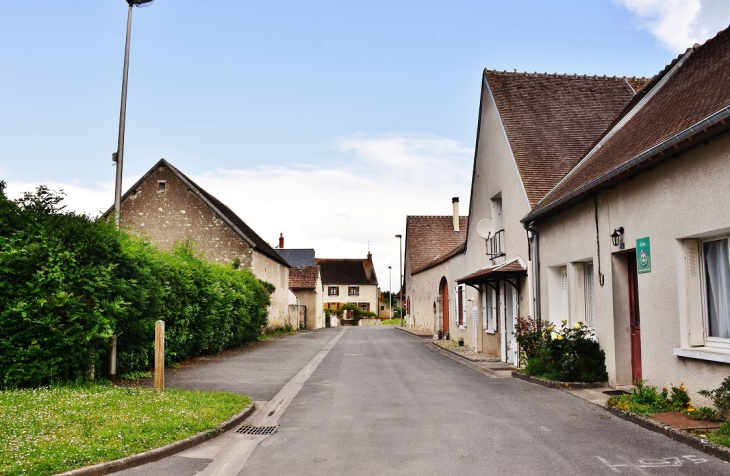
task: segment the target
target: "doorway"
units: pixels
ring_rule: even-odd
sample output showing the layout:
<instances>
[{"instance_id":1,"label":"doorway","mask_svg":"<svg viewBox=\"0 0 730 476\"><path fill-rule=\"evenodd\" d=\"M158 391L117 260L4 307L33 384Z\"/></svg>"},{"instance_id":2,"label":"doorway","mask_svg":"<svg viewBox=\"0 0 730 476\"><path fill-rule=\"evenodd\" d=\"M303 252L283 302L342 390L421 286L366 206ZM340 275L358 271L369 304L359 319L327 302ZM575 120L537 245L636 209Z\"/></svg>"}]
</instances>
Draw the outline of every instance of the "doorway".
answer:
<instances>
[{"instance_id":1,"label":"doorway","mask_svg":"<svg viewBox=\"0 0 730 476\"><path fill-rule=\"evenodd\" d=\"M627 253L628 275L628 288L630 328L632 383L642 379L642 374L641 351L639 298L637 264L635 253Z\"/></svg>"},{"instance_id":2,"label":"doorway","mask_svg":"<svg viewBox=\"0 0 730 476\"><path fill-rule=\"evenodd\" d=\"M449 331L449 296L448 285L445 277L441 279L439 294L441 298L442 312L442 323L443 337L446 338Z\"/></svg>"}]
</instances>

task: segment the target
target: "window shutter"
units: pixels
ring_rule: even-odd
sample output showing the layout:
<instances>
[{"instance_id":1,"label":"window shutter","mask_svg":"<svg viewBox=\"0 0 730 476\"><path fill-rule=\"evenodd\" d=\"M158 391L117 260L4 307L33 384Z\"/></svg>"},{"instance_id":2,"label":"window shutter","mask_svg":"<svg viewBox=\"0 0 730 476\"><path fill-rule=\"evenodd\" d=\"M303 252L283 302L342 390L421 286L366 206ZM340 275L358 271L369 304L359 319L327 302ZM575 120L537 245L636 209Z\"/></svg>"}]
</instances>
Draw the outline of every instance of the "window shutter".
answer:
<instances>
[{"instance_id":1,"label":"window shutter","mask_svg":"<svg viewBox=\"0 0 730 476\"><path fill-rule=\"evenodd\" d=\"M498 295L498 291L494 289L491 289L491 299L490 322L490 326L491 324L490 330L497 332L497 311Z\"/></svg>"},{"instance_id":2,"label":"window shutter","mask_svg":"<svg viewBox=\"0 0 730 476\"><path fill-rule=\"evenodd\" d=\"M689 344L693 346L701 346L705 344L704 327L704 321L702 301L700 262L701 257L700 252L700 243L698 239L684 239L685 249L685 268L687 296L687 316L689 336Z\"/></svg>"},{"instance_id":3,"label":"window shutter","mask_svg":"<svg viewBox=\"0 0 730 476\"><path fill-rule=\"evenodd\" d=\"M466 285L461 285L462 291L462 318L461 316L463 326L467 326L468 321L467 298Z\"/></svg>"},{"instance_id":4,"label":"window shutter","mask_svg":"<svg viewBox=\"0 0 730 476\"><path fill-rule=\"evenodd\" d=\"M572 319L573 324L578 321L586 322L585 310L586 302L585 277L585 263L574 263L574 276L575 280L574 293L574 305Z\"/></svg>"},{"instance_id":5,"label":"window shutter","mask_svg":"<svg viewBox=\"0 0 730 476\"><path fill-rule=\"evenodd\" d=\"M483 329L486 330L488 329L487 300L487 292L489 292L489 287L485 284L480 286L482 302L482 309Z\"/></svg>"},{"instance_id":6,"label":"window shutter","mask_svg":"<svg viewBox=\"0 0 730 476\"><path fill-rule=\"evenodd\" d=\"M459 301L458 296L458 290L459 286L457 284L454 289L454 296L453 300L454 306L454 313L453 311L454 319L454 324L458 327L459 323L459 319L458 304Z\"/></svg>"}]
</instances>

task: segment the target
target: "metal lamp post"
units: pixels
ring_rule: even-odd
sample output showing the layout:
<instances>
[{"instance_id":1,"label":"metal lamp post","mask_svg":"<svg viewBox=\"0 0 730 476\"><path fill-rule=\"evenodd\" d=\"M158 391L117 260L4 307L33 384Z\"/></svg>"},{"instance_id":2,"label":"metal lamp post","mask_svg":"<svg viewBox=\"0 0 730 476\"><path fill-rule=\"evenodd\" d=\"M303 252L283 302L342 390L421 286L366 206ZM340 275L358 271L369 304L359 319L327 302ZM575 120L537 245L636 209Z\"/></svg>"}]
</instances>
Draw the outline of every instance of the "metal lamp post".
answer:
<instances>
[{"instance_id":1,"label":"metal lamp post","mask_svg":"<svg viewBox=\"0 0 730 476\"><path fill-rule=\"evenodd\" d=\"M400 311L401 321L401 328L404 324L403 315L404 302L403 289L403 274L402 251L402 234L396 234L395 237L399 239L399 253L400 257L399 266L400 279L399 284L399 295L401 299Z\"/></svg>"},{"instance_id":2,"label":"metal lamp post","mask_svg":"<svg viewBox=\"0 0 730 476\"><path fill-rule=\"evenodd\" d=\"M118 229L120 227L121 207L121 198L122 178L126 108L127 89L129 62L130 40L131 34L132 12L133 6L139 7L145 5L149 6L154 0L124 0L129 4L127 24L124 63L119 128L117 151L113 155L113 160L116 164L115 194L114 205L115 223ZM109 366L110 375L113 380L116 376L116 366L117 336L112 336Z\"/></svg>"},{"instance_id":3,"label":"metal lamp post","mask_svg":"<svg viewBox=\"0 0 730 476\"><path fill-rule=\"evenodd\" d=\"M154 0L124 0L129 4L126 35L124 64L119 126L118 143L117 151L113 155L113 160L116 164L115 197L114 205L115 209L115 222L118 228L120 224L121 208L121 198L122 178L123 164L126 111L127 87L128 77L132 14L132 10L134 6L139 7L145 5L149 6Z\"/></svg>"},{"instance_id":4,"label":"metal lamp post","mask_svg":"<svg viewBox=\"0 0 730 476\"><path fill-rule=\"evenodd\" d=\"M392 280L391 278L392 274L391 270L392 266L388 266L389 272L389 302L390 316L390 320L394 319L393 318L392 303Z\"/></svg>"}]
</instances>

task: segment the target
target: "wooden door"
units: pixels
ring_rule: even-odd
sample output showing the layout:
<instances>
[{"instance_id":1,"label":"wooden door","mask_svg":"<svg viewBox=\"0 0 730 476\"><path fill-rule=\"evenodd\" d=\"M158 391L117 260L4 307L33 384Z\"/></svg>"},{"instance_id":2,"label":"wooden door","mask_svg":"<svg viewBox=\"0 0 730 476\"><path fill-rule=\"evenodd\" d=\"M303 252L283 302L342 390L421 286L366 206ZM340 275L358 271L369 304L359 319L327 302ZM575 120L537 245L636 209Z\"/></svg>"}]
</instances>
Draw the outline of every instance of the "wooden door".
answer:
<instances>
[{"instance_id":1,"label":"wooden door","mask_svg":"<svg viewBox=\"0 0 730 476\"><path fill-rule=\"evenodd\" d=\"M632 382L636 382L636 380L642 380L641 347L640 328L639 296L637 266L636 257L635 253L628 253L628 273L629 295L630 324L631 346L632 378Z\"/></svg>"},{"instance_id":2,"label":"wooden door","mask_svg":"<svg viewBox=\"0 0 730 476\"><path fill-rule=\"evenodd\" d=\"M449 314L449 297L448 286L445 280L442 283L442 302L443 310L442 314L443 322L442 329L443 327L443 337L449 332L449 321L450 323Z\"/></svg>"}]
</instances>

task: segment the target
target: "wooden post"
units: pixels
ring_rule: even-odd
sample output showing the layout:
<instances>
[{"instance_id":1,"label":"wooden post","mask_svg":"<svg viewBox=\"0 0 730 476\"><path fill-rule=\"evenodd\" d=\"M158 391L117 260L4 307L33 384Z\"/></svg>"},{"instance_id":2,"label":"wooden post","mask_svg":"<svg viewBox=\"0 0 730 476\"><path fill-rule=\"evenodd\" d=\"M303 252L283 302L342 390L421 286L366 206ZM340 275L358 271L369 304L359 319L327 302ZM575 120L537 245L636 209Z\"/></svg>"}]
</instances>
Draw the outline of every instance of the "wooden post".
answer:
<instances>
[{"instance_id":1,"label":"wooden post","mask_svg":"<svg viewBox=\"0 0 730 476\"><path fill-rule=\"evenodd\" d=\"M155 361L154 384L156 390L161 392L164 391L164 321L158 320L155 324Z\"/></svg>"},{"instance_id":2,"label":"wooden post","mask_svg":"<svg viewBox=\"0 0 730 476\"><path fill-rule=\"evenodd\" d=\"M117 336L113 336L111 342L111 349L109 365L109 371L111 379L115 381L116 375L116 365L117 343Z\"/></svg>"}]
</instances>

